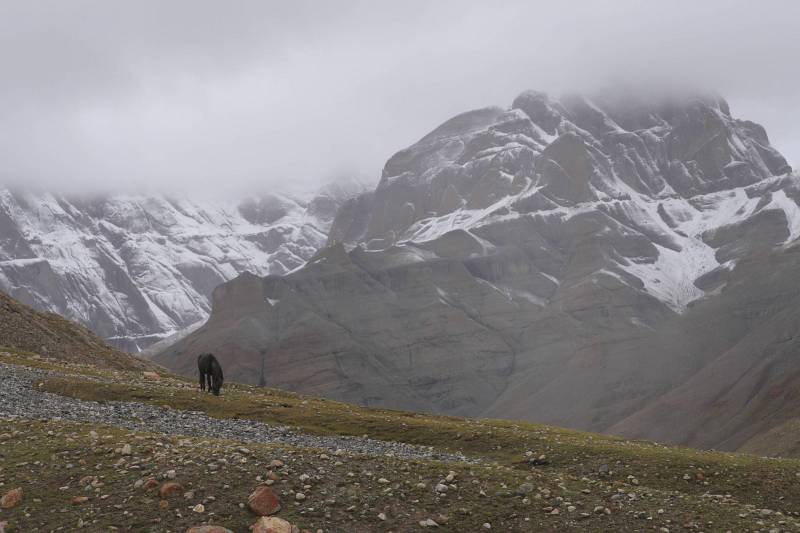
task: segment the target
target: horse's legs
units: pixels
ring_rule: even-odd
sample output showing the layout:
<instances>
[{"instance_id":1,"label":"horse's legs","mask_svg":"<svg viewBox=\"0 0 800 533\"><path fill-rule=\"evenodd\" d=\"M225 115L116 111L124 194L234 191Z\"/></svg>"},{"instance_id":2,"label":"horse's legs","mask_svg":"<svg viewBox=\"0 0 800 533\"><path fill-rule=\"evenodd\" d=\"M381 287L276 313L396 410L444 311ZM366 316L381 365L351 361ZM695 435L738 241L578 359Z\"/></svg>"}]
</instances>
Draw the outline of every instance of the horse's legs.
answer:
<instances>
[{"instance_id":1,"label":"horse's legs","mask_svg":"<svg viewBox=\"0 0 800 533\"><path fill-rule=\"evenodd\" d=\"M206 390L206 382L205 377L206 379L206 374L201 371L200 373L199 382L201 390L204 391Z\"/></svg>"},{"instance_id":2,"label":"horse's legs","mask_svg":"<svg viewBox=\"0 0 800 533\"><path fill-rule=\"evenodd\" d=\"M212 375L213 374L209 373L205 375L207 376L207 389L209 392L213 390L212 387Z\"/></svg>"}]
</instances>

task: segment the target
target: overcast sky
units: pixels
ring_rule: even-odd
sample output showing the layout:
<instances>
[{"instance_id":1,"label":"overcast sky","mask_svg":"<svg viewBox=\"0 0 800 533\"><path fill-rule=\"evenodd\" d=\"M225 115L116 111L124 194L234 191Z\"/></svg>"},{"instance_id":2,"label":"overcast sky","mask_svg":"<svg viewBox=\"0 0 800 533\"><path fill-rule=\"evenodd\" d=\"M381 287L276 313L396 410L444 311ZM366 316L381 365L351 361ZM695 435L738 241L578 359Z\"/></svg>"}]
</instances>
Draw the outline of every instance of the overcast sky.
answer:
<instances>
[{"instance_id":1,"label":"overcast sky","mask_svg":"<svg viewBox=\"0 0 800 533\"><path fill-rule=\"evenodd\" d=\"M0 177L3 183L66 189L167 189L173 192L212 193L304 185L353 173L375 183L386 159L456 113L489 105L508 106L518 92L530 88L553 93L590 91L614 81L669 83L686 82L720 92L729 100L734 115L764 123L773 143L796 166L800 166L800 1L593 1L577 2L405 0L335 1L75 0L0 0Z\"/></svg>"}]
</instances>

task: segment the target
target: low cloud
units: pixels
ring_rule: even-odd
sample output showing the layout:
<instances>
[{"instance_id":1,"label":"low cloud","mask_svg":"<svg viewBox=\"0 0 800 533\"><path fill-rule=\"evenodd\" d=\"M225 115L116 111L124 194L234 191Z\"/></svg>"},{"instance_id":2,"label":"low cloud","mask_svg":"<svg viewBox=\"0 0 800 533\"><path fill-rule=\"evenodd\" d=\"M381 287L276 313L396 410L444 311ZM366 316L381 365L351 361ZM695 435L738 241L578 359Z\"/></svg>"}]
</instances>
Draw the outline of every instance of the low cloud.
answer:
<instances>
[{"instance_id":1,"label":"low cloud","mask_svg":"<svg viewBox=\"0 0 800 533\"><path fill-rule=\"evenodd\" d=\"M256 1L58 1L21 1L0 3L0 178L4 183L67 190L164 189L173 192L214 194L304 186L350 172L375 182L386 159L457 112L489 105L508 106L518 92L530 88L553 92L589 92L619 82L668 87L690 86L718 92L729 100L734 115L764 123L774 144L795 164L800 164L800 93L797 89L800 42L796 37L800 3L792 1L645 2L624 0L573 2L389 1L274 2Z\"/></svg>"}]
</instances>

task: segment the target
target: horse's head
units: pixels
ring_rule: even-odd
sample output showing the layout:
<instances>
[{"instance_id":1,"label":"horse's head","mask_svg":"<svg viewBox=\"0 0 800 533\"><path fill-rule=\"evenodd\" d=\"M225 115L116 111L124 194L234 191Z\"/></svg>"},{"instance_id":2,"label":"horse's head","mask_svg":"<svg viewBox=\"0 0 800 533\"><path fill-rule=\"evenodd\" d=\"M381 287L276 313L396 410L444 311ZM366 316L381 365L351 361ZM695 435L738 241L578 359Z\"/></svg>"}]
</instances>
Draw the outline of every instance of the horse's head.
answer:
<instances>
[{"instance_id":1,"label":"horse's head","mask_svg":"<svg viewBox=\"0 0 800 533\"><path fill-rule=\"evenodd\" d=\"M212 392L215 396L219 396L221 387L223 383L223 379L222 375L218 375L220 376L214 376L212 388Z\"/></svg>"}]
</instances>

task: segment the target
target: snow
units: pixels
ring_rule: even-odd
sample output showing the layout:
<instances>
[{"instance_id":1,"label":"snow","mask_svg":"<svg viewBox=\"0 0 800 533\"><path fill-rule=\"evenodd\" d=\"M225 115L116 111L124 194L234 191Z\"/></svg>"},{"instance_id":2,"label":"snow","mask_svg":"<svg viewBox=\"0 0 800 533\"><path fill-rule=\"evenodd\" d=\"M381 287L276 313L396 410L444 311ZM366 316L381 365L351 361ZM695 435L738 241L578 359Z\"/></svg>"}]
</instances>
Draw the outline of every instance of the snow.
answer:
<instances>
[{"instance_id":1,"label":"snow","mask_svg":"<svg viewBox=\"0 0 800 533\"><path fill-rule=\"evenodd\" d=\"M239 210L242 203L229 200L173 200L163 196L117 195L91 200L59 197L49 194L18 193L0 188L0 210L10 218L35 257L0 261L0 289L8 291L18 289L36 295L38 306L95 327L96 331L108 339L149 339L166 336L207 318L210 311L209 293L211 288L246 271L259 275L280 274L302 265L325 244L331 220L321 220L307 211L306 202L277 194L267 197L266 205L279 204L281 210L271 223L253 223ZM54 277L45 280L36 269L45 264L52 270ZM0 253L11 258L17 251L3 249L14 244L0 241Z\"/></svg>"},{"instance_id":2,"label":"snow","mask_svg":"<svg viewBox=\"0 0 800 533\"><path fill-rule=\"evenodd\" d=\"M670 241L673 245L669 247L654 243L658 252L657 259L623 260L614 266L642 280L645 291L679 313L684 312L689 303L706 294L693 283L701 276L720 266L715 256L716 250L704 242L702 234L721 227L741 222L756 214L760 196L747 194L758 186L775 187L778 177L767 178L753 185L683 198L667 187L657 195L650 196L636 191L613 175L610 183L605 183L606 191L596 191L597 200L562 206L525 213L514 212L513 205L519 200L539 193L543 186L529 182L520 194L505 196L483 209L461 209L445 215L423 219L412 225L401 238L401 242L409 244L433 240L455 229L474 231L482 226L523 217L533 218L543 224L550 224L557 220L565 223L574 217L601 209L607 212L612 207L632 220L632 225L625 224L625 232L647 231L647 235L660 235L664 242ZM786 216L790 233L787 243L800 238L800 208L782 189L772 193L771 202L762 209L781 209ZM659 204L676 224L671 228L658 212ZM493 284L494 289L510 298L514 295L508 291ZM607 274L627 282L612 270L605 270ZM800 178L793 176L790 181L797 184ZM553 283L559 283L555 277L547 276Z\"/></svg>"},{"instance_id":3,"label":"snow","mask_svg":"<svg viewBox=\"0 0 800 533\"><path fill-rule=\"evenodd\" d=\"M790 243L796 240L800 234L800 207L791 199L787 196L784 190L780 190L773 193L771 201L763 209L780 209L785 215L789 232L789 236L785 243Z\"/></svg>"}]
</instances>

